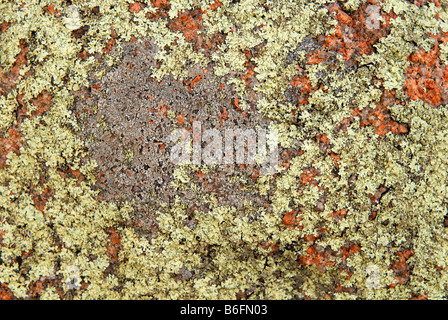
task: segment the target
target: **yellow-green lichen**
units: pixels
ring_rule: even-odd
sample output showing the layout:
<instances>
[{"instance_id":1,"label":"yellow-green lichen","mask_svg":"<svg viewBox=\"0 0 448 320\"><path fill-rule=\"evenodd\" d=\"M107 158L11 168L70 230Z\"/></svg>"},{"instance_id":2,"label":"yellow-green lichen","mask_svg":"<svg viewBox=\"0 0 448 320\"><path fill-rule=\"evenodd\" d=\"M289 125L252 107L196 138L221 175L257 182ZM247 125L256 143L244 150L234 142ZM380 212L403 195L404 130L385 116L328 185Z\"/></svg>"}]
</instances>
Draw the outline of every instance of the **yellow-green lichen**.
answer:
<instances>
[{"instance_id":1,"label":"yellow-green lichen","mask_svg":"<svg viewBox=\"0 0 448 320\"><path fill-rule=\"evenodd\" d=\"M234 299L237 292L246 290L255 298L282 299L310 297L321 299L334 283L358 289L355 294L337 292L334 298L395 299L408 298L421 294L435 299L447 297L447 233L442 221L447 212L447 105L434 108L421 101L390 106L391 118L411 127L407 135L386 134L379 139L371 126L362 126L356 117L346 131L336 130L337 125L352 112L351 107L367 108L379 100L382 90L402 89L408 64L407 57L419 47L430 51L433 41L425 35L447 30L446 1L441 1L442 9L430 4L419 7L406 1L397 0L382 2L384 12L393 11L400 16L393 20L390 34L379 40L374 53L360 57L359 64L368 66L349 71L340 57L331 70L327 65L305 65L305 54L301 53L293 64L285 58L305 37L330 33L336 21L323 6L331 1L295 2L241 1L237 5L225 0L213 11L207 1L170 1L169 18L175 19L180 11L200 7L207 12L202 15L205 34L227 33L226 41L209 57L197 52L181 33L172 31L163 19L152 21L145 14L157 12L149 0L146 7L136 14L129 11L130 1L74 1L70 9L61 1L27 1L22 4L6 1L0 5L2 20L12 24L0 36L0 62L4 73L11 68L20 50L20 39L28 44L28 65L24 66L8 95L0 98L0 129L4 138L8 127L19 125L23 143L19 151L7 153L5 167L0 169L0 213L1 249L0 282L5 283L17 298L27 298L32 281L59 277L64 285L74 280L74 299L190 298L199 299L219 298ZM120 44L133 38L153 38L160 49L170 45L170 51L161 50L157 56L160 66L153 75L160 78L168 74L184 78L187 64L214 64L215 75L229 75L243 100L247 90L241 79L247 58L242 51L264 44L254 59L256 76L254 91L263 95L256 108L276 122L281 147L294 147L298 141L303 154L292 159L290 167L276 177L259 176L257 187L262 194L272 190L272 212L246 204L244 215L229 206L219 206L213 194L203 196L210 208L209 212L196 211L197 225L193 231L184 224L187 207L178 199L172 207L162 203L157 213L159 234L150 242L124 223L130 219L131 206L102 202L91 186L95 179L95 163L81 160L88 156L73 131L79 129L70 108L73 103L72 91L90 85L88 75L103 66L95 57L113 40L118 53L102 55L106 64L111 65L119 59ZM310 246L303 236L316 235L325 227L324 233L312 244L338 251L347 243L356 243L362 250L344 260L351 273L338 269L343 260L340 254L323 272L313 265L303 266L297 260ZM284 100L284 91L297 71L296 64L302 64L313 86L323 81L326 85L311 94L308 103L298 107ZM402 248L412 248L414 255L406 261L413 269L408 283L389 286L396 282L390 266ZM120 234L119 262L113 273L105 273L111 259L108 251L110 226ZM46 89L52 96L50 111L40 116L30 116L36 108L30 101ZM301 211L300 228L286 228L282 223L283 214L299 207ZM313 138L322 132L328 135L333 152L340 156L337 165ZM178 188L196 190L183 168L175 173ZM29 117L19 121L15 116L18 93L23 95ZM376 266L380 278L376 288L365 285L370 264ZM319 172L315 178L319 184L302 183L301 174L311 167ZM371 197L382 184L389 189L378 204L372 205ZM36 208L35 197L52 190L43 210ZM49 285L39 296L43 299L60 298L55 289ZM347 217L336 223L330 214L339 209L347 209ZM72 31L83 24L90 27L82 38L72 37ZM68 169L82 172L84 181L63 175ZM356 11L362 1L348 1L343 6ZM315 211L316 204L323 195L326 199L324 211ZM263 248L263 243L277 243L279 254L271 253L272 247ZM92 55L83 61L77 56L83 50ZM446 46L441 46L441 60L446 62ZM213 252L213 263L201 261ZM369 220L373 205L378 218ZM252 285L260 278L264 279L263 287ZM101 14L95 15L90 12L97 5ZM55 14L43 9L52 4ZM297 117L290 115L294 108L298 110ZM373 77L383 80L382 87ZM251 221L248 212L258 218ZM357 180L349 185L354 174ZM82 283L89 284L81 290Z\"/></svg>"}]
</instances>

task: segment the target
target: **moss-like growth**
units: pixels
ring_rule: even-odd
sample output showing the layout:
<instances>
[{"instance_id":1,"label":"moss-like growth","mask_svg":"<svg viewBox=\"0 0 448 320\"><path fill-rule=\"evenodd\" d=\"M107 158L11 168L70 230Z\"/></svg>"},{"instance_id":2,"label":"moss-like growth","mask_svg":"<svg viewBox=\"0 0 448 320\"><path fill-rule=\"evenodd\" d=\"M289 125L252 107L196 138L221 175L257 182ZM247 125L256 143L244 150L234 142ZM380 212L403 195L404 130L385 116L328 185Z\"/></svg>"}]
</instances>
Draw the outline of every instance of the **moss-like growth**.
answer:
<instances>
[{"instance_id":1,"label":"moss-like growth","mask_svg":"<svg viewBox=\"0 0 448 320\"><path fill-rule=\"evenodd\" d=\"M447 2L369 1L347 1L343 4L323 0L286 2L250 1L139 1L73 1L69 7L65 1L29 1L1 3L0 54L0 195L0 292L9 298L76 299L152 298L167 299L252 298L279 299L306 298L446 298L447 258L447 136L446 74ZM241 112L253 106L277 128L284 157L275 176L255 176L252 183L242 183L242 192L260 193L260 197L270 196L266 208L259 203L221 204L216 192L203 193L191 173L199 168L186 166L173 173L174 188L199 195L209 210L193 209L195 222L185 223L192 210L181 197L153 208L159 233L149 240L134 217L132 203L106 201L95 188L99 171L76 131L83 130L74 111L75 98L87 99L82 90L95 90L103 76L120 61L128 42L149 37L160 49L149 72L157 80L167 77L189 80L192 65L208 69L235 89L232 105ZM427 65L425 59L436 60L440 78L432 87L422 88L441 97L428 100L411 85L418 82L412 68Z\"/></svg>"}]
</instances>

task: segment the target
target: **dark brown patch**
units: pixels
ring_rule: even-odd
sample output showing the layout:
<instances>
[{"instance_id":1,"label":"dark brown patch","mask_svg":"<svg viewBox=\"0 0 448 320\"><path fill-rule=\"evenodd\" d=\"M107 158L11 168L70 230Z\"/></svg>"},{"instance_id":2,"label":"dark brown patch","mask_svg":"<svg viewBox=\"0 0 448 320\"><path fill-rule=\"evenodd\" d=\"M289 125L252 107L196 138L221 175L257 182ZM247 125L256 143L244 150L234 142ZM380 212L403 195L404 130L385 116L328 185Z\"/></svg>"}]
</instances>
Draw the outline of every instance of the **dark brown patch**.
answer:
<instances>
[{"instance_id":1,"label":"dark brown patch","mask_svg":"<svg viewBox=\"0 0 448 320\"><path fill-rule=\"evenodd\" d=\"M112 68L89 89L84 89L75 93L75 112L83 128L78 134L85 142L88 150L98 164L98 181L96 185L103 199L110 201L135 201L135 220L139 220L138 229L150 238L155 236L157 228L155 209L161 210L161 202L172 205L177 197L190 209L185 224L192 229L196 226L195 210L204 212L211 210L202 198L212 192L220 205L234 206L243 214L246 201L255 207L269 208L269 196L261 196L255 184L260 172L259 165L221 165L209 171L202 169L188 169L192 185L196 185L199 190L177 189L171 185L176 167L170 159L170 151L174 144L169 137L176 128L183 128L192 133L193 121L201 121L203 129L218 129L224 136L225 128L254 129L258 127L267 128L269 121L257 113L253 105L247 110L242 110L238 104L238 98L232 87L226 84L226 79L217 79L211 70L206 70L196 65L189 68L188 76L180 81L166 76L160 81L153 78L150 69L158 64L154 57L158 49L151 41L141 42L135 41L124 45L123 59L116 67ZM289 163L291 152L284 153L280 149L279 163Z\"/></svg>"}]
</instances>

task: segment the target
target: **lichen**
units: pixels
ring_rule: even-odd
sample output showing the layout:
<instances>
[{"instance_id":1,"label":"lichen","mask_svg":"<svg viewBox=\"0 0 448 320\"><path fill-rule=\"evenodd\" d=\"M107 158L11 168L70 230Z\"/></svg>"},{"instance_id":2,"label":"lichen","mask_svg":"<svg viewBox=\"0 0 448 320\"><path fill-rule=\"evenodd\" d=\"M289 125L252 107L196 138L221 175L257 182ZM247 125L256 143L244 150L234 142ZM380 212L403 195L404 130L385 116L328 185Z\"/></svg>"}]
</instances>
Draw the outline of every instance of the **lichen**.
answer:
<instances>
[{"instance_id":1,"label":"lichen","mask_svg":"<svg viewBox=\"0 0 448 320\"><path fill-rule=\"evenodd\" d=\"M248 298L277 299L370 299L447 298L447 186L448 106L410 98L403 89L410 64L409 56L418 50L433 51L435 36L440 35L440 66L446 68L447 1L383 1L348 1L341 5L328 0L280 2L258 0L232 1L141 1L145 5L129 8L133 1L73 1L69 8L64 1L3 2L0 6L1 17L0 52L1 75L0 120L0 244L1 248L0 281L15 298L68 299L225 299ZM271 195L268 208L247 202L238 207L220 204L215 193L200 196L210 211L196 209L194 229L185 224L189 206L179 197L170 205L161 201L156 209L158 235L148 241L132 218L132 203L105 201L93 186L98 177L96 165L76 133L82 129L73 110L75 91L96 86L104 74L119 62L127 42L150 37L159 48L151 75L159 80L166 76L185 80L191 65L200 65L235 87L238 98L234 104L244 110L254 102L259 113L270 119L278 130L280 146L298 151L271 176L258 176L253 187L241 180L247 191ZM363 18L369 5L369 13L379 14L384 33L373 45L362 39L364 51L352 51L348 32L361 32L350 21ZM189 173L198 168L190 166L175 171L176 189L200 193ZM208 40L219 33L223 42L209 46L194 40L183 24L169 24L181 15L186 21L197 20L193 35ZM373 267L378 275L376 286L366 280ZM376 23L368 20L369 32L376 32Z\"/></svg>"}]
</instances>

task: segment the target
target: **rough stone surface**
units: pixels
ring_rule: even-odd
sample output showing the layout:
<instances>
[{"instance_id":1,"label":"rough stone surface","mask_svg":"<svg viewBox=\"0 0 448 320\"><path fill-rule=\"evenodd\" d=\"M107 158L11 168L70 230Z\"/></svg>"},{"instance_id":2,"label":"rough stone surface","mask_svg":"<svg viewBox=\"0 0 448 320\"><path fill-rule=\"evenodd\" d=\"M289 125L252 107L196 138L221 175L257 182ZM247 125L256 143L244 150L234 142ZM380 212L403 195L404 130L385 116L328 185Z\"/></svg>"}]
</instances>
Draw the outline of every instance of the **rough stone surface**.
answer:
<instances>
[{"instance_id":1,"label":"rough stone surface","mask_svg":"<svg viewBox=\"0 0 448 320\"><path fill-rule=\"evenodd\" d=\"M82 129L77 133L85 142L86 148L98 165L98 171L100 178L96 184L105 200L117 202L127 201L135 203L135 218L140 220L146 232L150 230L150 238L156 234L154 210L160 210L160 202L172 205L177 197L190 208L191 216L195 210L209 211L208 205L203 201L203 196L212 193L216 196L219 205L235 207L239 209L249 204L258 207L269 207L269 195L261 196L255 187L256 175L261 168L257 165L222 164L213 168L205 166L212 171L204 175L200 169L188 168L192 181L199 189L195 191L181 191L171 185L176 166L170 158L170 152L175 143L170 137L175 129L184 128L191 132L193 121L200 121L203 130L215 128L221 132L223 137L226 129L250 129L263 128L268 130L269 120L261 116L252 105L247 110L243 110L237 105L238 97L231 85L225 84L225 78L220 79L196 65L190 68L188 80L179 80L166 76L161 82L151 77L151 68L157 64L154 57L158 49L149 39L139 42L132 42L124 45L122 61L116 66L110 69L95 85L91 93L86 90L77 93L75 108ZM193 227L193 215L187 224ZM290 149L294 154L299 150Z\"/></svg>"}]
</instances>

